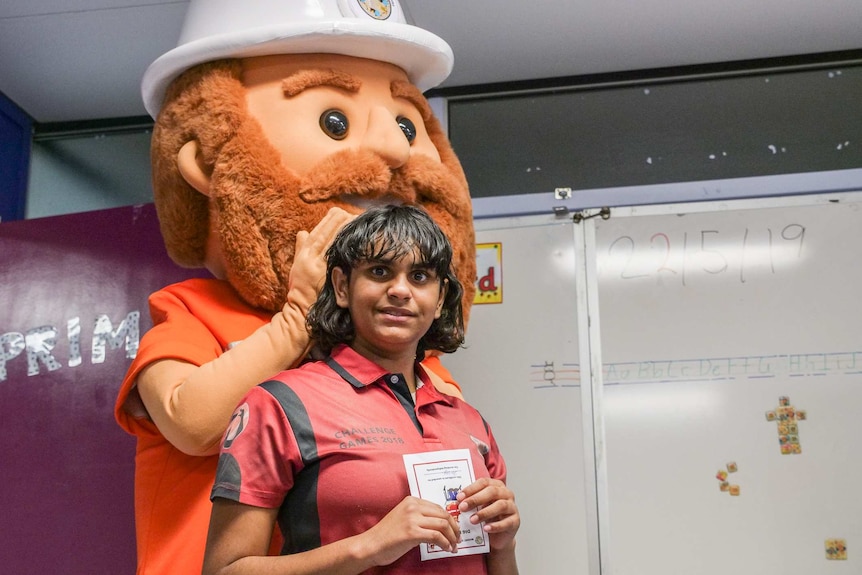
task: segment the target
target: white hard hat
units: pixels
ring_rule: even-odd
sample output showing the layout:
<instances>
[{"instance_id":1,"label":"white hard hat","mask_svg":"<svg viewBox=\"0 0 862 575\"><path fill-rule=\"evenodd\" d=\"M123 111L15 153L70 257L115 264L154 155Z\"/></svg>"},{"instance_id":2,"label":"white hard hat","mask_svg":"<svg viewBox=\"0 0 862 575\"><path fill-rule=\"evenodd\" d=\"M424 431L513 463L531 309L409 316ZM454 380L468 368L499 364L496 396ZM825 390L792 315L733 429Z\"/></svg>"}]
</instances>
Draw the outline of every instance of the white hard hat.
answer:
<instances>
[{"instance_id":1,"label":"white hard hat","mask_svg":"<svg viewBox=\"0 0 862 575\"><path fill-rule=\"evenodd\" d=\"M158 114L168 85L185 70L202 63L225 58L240 58L279 54L316 53L332 53L371 59L391 63L403 69L414 84L422 91L432 88L447 78L454 62L452 50L446 42L432 33L407 23L398 0L190 0L178 46L153 62L143 76L142 93L146 109L154 118Z\"/></svg>"}]
</instances>

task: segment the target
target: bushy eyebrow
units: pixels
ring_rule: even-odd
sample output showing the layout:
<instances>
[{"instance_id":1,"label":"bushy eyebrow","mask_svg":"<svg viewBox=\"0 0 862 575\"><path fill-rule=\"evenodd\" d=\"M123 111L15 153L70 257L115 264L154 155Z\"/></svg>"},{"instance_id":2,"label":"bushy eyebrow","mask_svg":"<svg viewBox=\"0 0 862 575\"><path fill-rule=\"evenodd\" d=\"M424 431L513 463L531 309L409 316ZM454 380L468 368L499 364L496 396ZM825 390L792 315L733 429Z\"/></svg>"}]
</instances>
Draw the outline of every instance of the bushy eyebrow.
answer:
<instances>
[{"instance_id":1,"label":"bushy eyebrow","mask_svg":"<svg viewBox=\"0 0 862 575\"><path fill-rule=\"evenodd\" d=\"M326 70L303 70L290 75L282 80L282 90L285 97L293 97L309 89L322 86L338 88L354 93L359 92L362 82L353 75L333 69Z\"/></svg>"},{"instance_id":2,"label":"bushy eyebrow","mask_svg":"<svg viewBox=\"0 0 862 575\"><path fill-rule=\"evenodd\" d=\"M394 98L402 98L411 102L419 111L424 121L428 122L432 115L432 111L426 100L419 89L411 83L405 81L395 80L390 85L390 92Z\"/></svg>"},{"instance_id":3,"label":"bushy eyebrow","mask_svg":"<svg viewBox=\"0 0 862 575\"><path fill-rule=\"evenodd\" d=\"M282 80L282 90L285 97L293 97L309 89L322 86L338 88L353 93L358 93L362 85L361 80L351 74L333 69L325 70L303 70L290 75ZM397 80L390 83L390 91L393 98L401 98L410 101L419 111L424 121L428 121L433 113L426 100L419 89L409 82Z\"/></svg>"}]
</instances>

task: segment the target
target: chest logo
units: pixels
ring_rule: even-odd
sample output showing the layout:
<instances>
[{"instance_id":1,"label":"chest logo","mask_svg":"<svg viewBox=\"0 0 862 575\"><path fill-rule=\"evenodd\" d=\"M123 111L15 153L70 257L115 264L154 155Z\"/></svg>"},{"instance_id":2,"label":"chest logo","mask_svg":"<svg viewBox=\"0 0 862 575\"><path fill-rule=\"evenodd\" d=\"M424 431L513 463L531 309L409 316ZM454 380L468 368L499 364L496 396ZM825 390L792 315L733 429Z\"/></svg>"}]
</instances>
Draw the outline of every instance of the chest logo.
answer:
<instances>
[{"instance_id":1,"label":"chest logo","mask_svg":"<svg viewBox=\"0 0 862 575\"><path fill-rule=\"evenodd\" d=\"M489 445L483 441L471 435L470 434L470 438L476 446L479 453L483 456L487 455L490 451Z\"/></svg>"}]
</instances>

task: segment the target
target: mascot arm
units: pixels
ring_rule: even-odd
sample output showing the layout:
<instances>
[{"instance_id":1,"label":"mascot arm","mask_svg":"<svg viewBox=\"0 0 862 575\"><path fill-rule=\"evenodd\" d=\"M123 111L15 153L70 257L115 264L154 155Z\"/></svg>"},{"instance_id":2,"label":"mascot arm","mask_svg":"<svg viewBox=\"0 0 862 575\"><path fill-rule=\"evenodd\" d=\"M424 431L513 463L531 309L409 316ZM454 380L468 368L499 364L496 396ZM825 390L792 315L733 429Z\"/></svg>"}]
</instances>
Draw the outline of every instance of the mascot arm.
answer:
<instances>
[{"instance_id":1,"label":"mascot arm","mask_svg":"<svg viewBox=\"0 0 862 575\"><path fill-rule=\"evenodd\" d=\"M157 361L143 369L137 379L139 392L150 416L164 437L177 448L190 455L208 455L217 453L222 436L233 412L243 397L251 388L281 371L297 365L309 349L309 339L305 322L307 309L314 302L325 275L325 252L338 230L353 216L339 209L338 214L324 218L312 233L299 232L286 303L281 311L239 344L212 361L199 366L175 359L165 359Z\"/></svg>"},{"instance_id":2,"label":"mascot arm","mask_svg":"<svg viewBox=\"0 0 862 575\"><path fill-rule=\"evenodd\" d=\"M294 317L290 319L280 312L270 322L257 330L240 344L212 361L199 366L184 361L169 359L157 361L142 370L137 380L138 389L149 414L163 436L178 449L190 455L210 455L218 452L220 441L231 415L244 396L251 388L298 361L305 353L309 339L305 329L303 318Z\"/></svg>"}]
</instances>

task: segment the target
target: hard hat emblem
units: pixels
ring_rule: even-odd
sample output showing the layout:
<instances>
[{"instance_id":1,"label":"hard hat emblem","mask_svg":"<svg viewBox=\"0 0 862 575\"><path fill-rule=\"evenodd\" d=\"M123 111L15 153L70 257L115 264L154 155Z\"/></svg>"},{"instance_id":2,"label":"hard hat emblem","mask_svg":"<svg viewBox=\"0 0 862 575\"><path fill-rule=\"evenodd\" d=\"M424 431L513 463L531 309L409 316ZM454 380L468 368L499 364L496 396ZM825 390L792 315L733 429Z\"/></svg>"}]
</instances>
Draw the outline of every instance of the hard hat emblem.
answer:
<instances>
[{"instance_id":1,"label":"hard hat emblem","mask_svg":"<svg viewBox=\"0 0 862 575\"><path fill-rule=\"evenodd\" d=\"M387 20L392 13L393 9L393 0L352 0L352 8L356 16L362 15L356 11L357 6L363 12L369 16L377 20Z\"/></svg>"}]
</instances>

